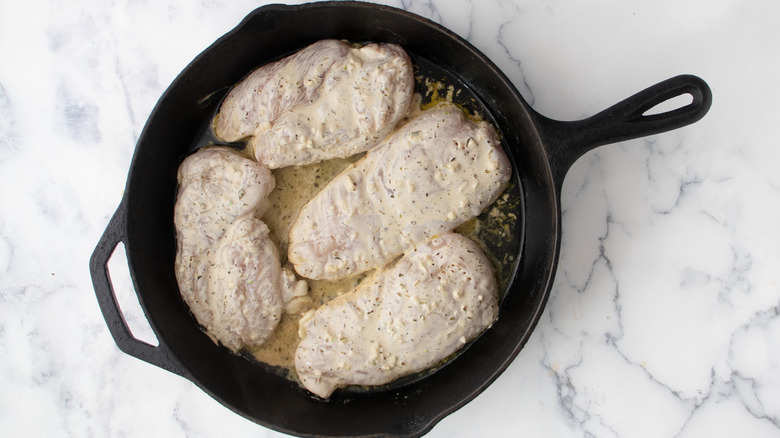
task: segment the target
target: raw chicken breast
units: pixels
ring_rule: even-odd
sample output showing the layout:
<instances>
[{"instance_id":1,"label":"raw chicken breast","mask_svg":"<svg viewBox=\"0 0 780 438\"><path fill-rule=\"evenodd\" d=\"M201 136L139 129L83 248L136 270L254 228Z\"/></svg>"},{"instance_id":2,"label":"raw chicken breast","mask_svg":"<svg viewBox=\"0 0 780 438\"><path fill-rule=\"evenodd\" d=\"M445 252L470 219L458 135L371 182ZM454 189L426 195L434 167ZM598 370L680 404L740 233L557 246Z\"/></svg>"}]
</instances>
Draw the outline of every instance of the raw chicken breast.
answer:
<instances>
[{"instance_id":1,"label":"raw chicken breast","mask_svg":"<svg viewBox=\"0 0 780 438\"><path fill-rule=\"evenodd\" d=\"M281 270L277 248L269 237L269 229L261 220L246 216L239 219L229 227L224 237L216 248L216 253L206 271L208 299L213 316L213 322L205 327L209 333L233 351L237 351L246 345L257 346L265 342L278 324L284 309L284 298L280 288Z\"/></svg>"},{"instance_id":2,"label":"raw chicken breast","mask_svg":"<svg viewBox=\"0 0 780 438\"><path fill-rule=\"evenodd\" d=\"M222 104L215 126L215 135L227 141L236 141L249 137L257 160L271 168L308 164L332 158L350 156L368 149L385 136L406 113L412 100L414 80L411 60L401 47L393 44L369 44L358 49L338 40L321 40L284 59L258 68L233 88Z\"/></svg>"},{"instance_id":3,"label":"raw chicken breast","mask_svg":"<svg viewBox=\"0 0 780 438\"><path fill-rule=\"evenodd\" d=\"M201 150L185 159L179 167L178 176L179 187L174 213L174 222L178 244L176 264L177 279L184 298L193 313L205 328L211 324L213 312L209 305L205 271L208 265L207 252L213 250L222 238L230 225L240 216L253 213L259 204L274 189L275 181L269 169L243 157L233 149L225 147L214 147Z\"/></svg>"},{"instance_id":4,"label":"raw chicken breast","mask_svg":"<svg viewBox=\"0 0 780 438\"><path fill-rule=\"evenodd\" d=\"M300 275L313 279L337 279L385 265L416 244L448 231L477 216L498 197L508 183L511 173L511 165L500 145L497 133L489 123L471 121L454 105L443 105L426 111L405 125L332 180L302 208L289 233L288 258Z\"/></svg>"},{"instance_id":5,"label":"raw chicken breast","mask_svg":"<svg viewBox=\"0 0 780 438\"><path fill-rule=\"evenodd\" d=\"M328 398L335 389L350 385L382 385L404 376L430 368L453 354L491 325L498 315L498 292L492 268L486 256L474 242L460 234L448 233L417 246L405 255L393 266L380 271L372 281L367 280L354 289L305 314L299 323L299 333L302 339L296 350L295 365L299 379L306 388L320 397Z\"/></svg>"},{"instance_id":6,"label":"raw chicken breast","mask_svg":"<svg viewBox=\"0 0 780 438\"><path fill-rule=\"evenodd\" d=\"M182 297L195 317L208 333L230 349L237 351L246 345L252 346L262 344L272 332L279 320L287 293L285 289L290 283L283 274L275 244L269 239L267 226L255 216L259 207L276 185L270 169L242 156L232 148L214 147L201 150L185 159L178 171L179 190L174 212L174 222L177 238L176 275Z\"/></svg>"}]
</instances>

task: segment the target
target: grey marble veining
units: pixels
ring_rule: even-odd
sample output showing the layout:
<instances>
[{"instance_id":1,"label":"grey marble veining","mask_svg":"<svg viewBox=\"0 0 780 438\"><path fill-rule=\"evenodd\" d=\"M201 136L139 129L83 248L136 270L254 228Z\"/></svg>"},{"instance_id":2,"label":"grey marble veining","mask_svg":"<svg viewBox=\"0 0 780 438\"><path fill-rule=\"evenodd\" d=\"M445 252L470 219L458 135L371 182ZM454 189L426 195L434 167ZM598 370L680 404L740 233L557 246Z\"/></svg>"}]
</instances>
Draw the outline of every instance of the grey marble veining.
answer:
<instances>
[{"instance_id":1,"label":"grey marble veining","mask_svg":"<svg viewBox=\"0 0 780 438\"><path fill-rule=\"evenodd\" d=\"M779 87L774 86L780 65L779 3L768 1L564 2L560 0L383 1L429 18L469 40L496 63L538 113L561 120L583 119L661 80L683 73L698 74L712 86L715 101L709 114L698 123L676 131L598 148L579 159L567 174L562 193L563 229L560 264L547 307L529 342L507 371L479 397L438 424L429 437L514 436L588 437L767 437L780 436L780 194ZM179 72L200 52L264 1L79 1L7 2L0 7L0 358L0 436L280 436L229 411L186 380L121 353L110 336L95 299L88 271L88 258L121 198L135 144L156 101ZM111 272L129 324L138 338L155 342L136 300L120 254L112 260Z\"/></svg>"}]
</instances>

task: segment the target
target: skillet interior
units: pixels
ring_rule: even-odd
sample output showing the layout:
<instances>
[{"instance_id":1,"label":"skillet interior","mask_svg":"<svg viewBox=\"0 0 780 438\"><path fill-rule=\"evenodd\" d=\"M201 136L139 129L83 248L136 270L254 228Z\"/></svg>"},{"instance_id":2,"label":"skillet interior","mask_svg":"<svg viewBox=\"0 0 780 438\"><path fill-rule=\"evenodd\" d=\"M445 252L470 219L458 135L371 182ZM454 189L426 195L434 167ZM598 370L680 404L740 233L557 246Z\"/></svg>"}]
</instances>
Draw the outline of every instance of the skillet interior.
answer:
<instances>
[{"instance_id":1,"label":"skillet interior","mask_svg":"<svg viewBox=\"0 0 780 438\"><path fill-rule=\"evenodd\" d=\"M126 190L128 208L126 245L130 269L141 303L162 345L170 351L170 360L178 364L183 375L234 411L270 428L299 435L369 435L374 434L417 435L428 431L437 421L475 397L504 370L526 342L544 306L553 274L558 248L558 218L557 201L547 157L528 108L510 82L489 61L455 35L426 20L398 10L375 5L352 3L322 3L293 7L276 6L261 8L194 60L173 83L157 104L138 142ZM507 243L521 253L514 255L517 268L505 273L509 286L497 323L456 360L422 380L383 391L339 392L328 403L316 400L297 385L213 344L198 328L180 298L174 274L175 243L172 217L175 199L177 167L199 134L198 130L211 115L213 100L203 98L232 85L255 67L324 38L400 43L421 64L428 64L435 72L459 82L477 98L472 102L463 102L493 121L500 131L515 171L518 223L517 234Z\"/></svg>"}]
</instances>

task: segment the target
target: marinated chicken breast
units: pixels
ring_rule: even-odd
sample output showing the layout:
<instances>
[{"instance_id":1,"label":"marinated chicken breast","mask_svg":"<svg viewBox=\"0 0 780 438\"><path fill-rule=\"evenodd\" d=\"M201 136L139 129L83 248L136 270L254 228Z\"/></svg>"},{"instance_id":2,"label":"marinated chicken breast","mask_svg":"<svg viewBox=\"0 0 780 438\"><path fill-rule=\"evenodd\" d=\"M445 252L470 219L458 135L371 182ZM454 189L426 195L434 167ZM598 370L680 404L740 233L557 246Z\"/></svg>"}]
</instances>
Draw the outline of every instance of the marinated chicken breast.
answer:
<instances>
[{"instance_id":1,"label":"marinated chicken breast","mask_svg":"<svg viewBox=\"0 0 780 438\"><path fill-rule=\"evenodd\" d=\"M183 161L178 172L179 189L174 212L174 222L177 238L176 275L182 297L199 323L215 338L230 349L237 351L243 347L262 344L272 332L280 318L285 302L295 295L287 289L297 289L287 274L283 274L277 248L268 236L269 231L266 225L255 217L263 201L274 188L275 182L269 169L242 156L234 150L226 147L214 147L200 150Z\"/></svg>"},{"instance_id":2,"label":"marinated chicken breast","mask_svg":"<svg viewBox=\"0 0 780 438\"><path fill-rule=\"evenodd\" d=\"M497 133L490 123L468 119L461 110L452 105L442 105L423 112L383 141L352 166L346 169L332 180L302 208L289 233L288 258L300 275L312 279L337 279L385 265L418 243L447 232L478 215L498 197L508 183L511 173L511 165L500 144Z\"/></svg>"},{"instance_id":3,"label":"marinated chicken breast","mask_svg":"<svg viewBox=\"0 0 780 438\"><path fill-rule=\"evenodd\" d=\"M284 311L284 299L280 286L282 272L276 247L269 237L269 229L261 220L245 216L240 218L229 227L224 237L217 246L215 257L210 257L211 262L206 271L208 298L213 317L212 323L206 327L207 331L227 347L235 352L246 346L258 346L265 342L276 327Z\"/></svg>"},{"instance_id":4,"label":"marinated chicken breast","mask_svg":"<svg viewBox=\"0 0 780 438\"><path fill-rule=\"evenodd\" d=\"M295 365L299 379L306 388L320 397L328 398L335 389L350 385L382 385L403 376L430 368L457 351L491 325L498 316L498 292L492 268L486 256L474 242L460 234L448 233L413 248L393 266L379 272L372 281L365 281L356 288L305 314L299 323L300 342L296 350Z\"/></svg>"},{"instance_id":5,"label":"marinated chicken breast","mask_svg":"<svg viewBox=\"0 0 780 438\"><path fill-rule=\"evenodd\" d=\"M184 298L193 313L205 328L211 324L213 312L209 305L205 271L209 263L206 253L215 249L230 225L241 216L253 213L262 200L274 189L275 181L269 169L243 157L235 151L226 147L214 147L201 150L185 159L179 167L178 176L179 187L174 212L174 222L177 239L176 275Z\"/></svg>"},{"instance_id":6,"label":"marinated chicken breast","mask_svg":"<svg viewBox=\"0 0 780 438\"><path fill-rule=\"evenodd\" d=\"M349 156L367 150L388 134L409 109L413 94L414 78L411 60L401 47L393 44L371 44L358 48L336 40L321 40L290 56L258 68L231 90L220 108L215 126L215 135L227 141L236 141L249 137L257 160L271 168L308 164L332 158Z\"/></svg>"}]
</instances>

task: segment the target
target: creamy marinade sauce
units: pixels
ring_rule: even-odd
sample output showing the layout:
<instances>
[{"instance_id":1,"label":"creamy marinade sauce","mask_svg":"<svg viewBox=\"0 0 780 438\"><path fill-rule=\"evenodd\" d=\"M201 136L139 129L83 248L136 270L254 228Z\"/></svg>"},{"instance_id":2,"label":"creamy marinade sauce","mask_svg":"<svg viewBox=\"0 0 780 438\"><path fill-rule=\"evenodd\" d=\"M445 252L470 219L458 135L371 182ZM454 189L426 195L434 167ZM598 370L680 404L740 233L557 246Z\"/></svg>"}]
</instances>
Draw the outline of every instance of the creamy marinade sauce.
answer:
<instances>
[{"instance_id":1,"label":"creamy marinade sauce","mask_svg":"<svg viewBox=\"0 0 780 438\"><path fill-rule=\"evenodd\" d=\"M332 179L348 166L363 157L364 152L345 159L333 159L315 164L284 167L272 171L276 181L276 187L265 202L267 207L261 218L270 230L270 237L278 247L282 266L287 265L288 232L301 207ZM494 267L500 291L505 291L511 278L513 269L517 262L514 257L517 251L505 251L504 243L512 240L520 220L515 213L518 209L518 188L512 178L509 185L502 195L478 217L461 225L455 231L470 237L482 248ZM318 280L307 280L309 287L310 306L304 306L295 313L285 313L274 332L264 344L248 351L257 360L282 370L290 379L297 380L294 365L294 355L299 342L298 323L303 313L355 288L362 282L372 278L376 273L370 272L336 281ZM418 75L416 79L420 93L415 95L409 111L399 125L438 103L455 101L462 91L451 85L445 85L440 80ZM255 153L249 144L242 153L249 158L254 158ZM480 115L464 110L468 117L474 120L481 120Z\"/></svg>"}]
</instances>

